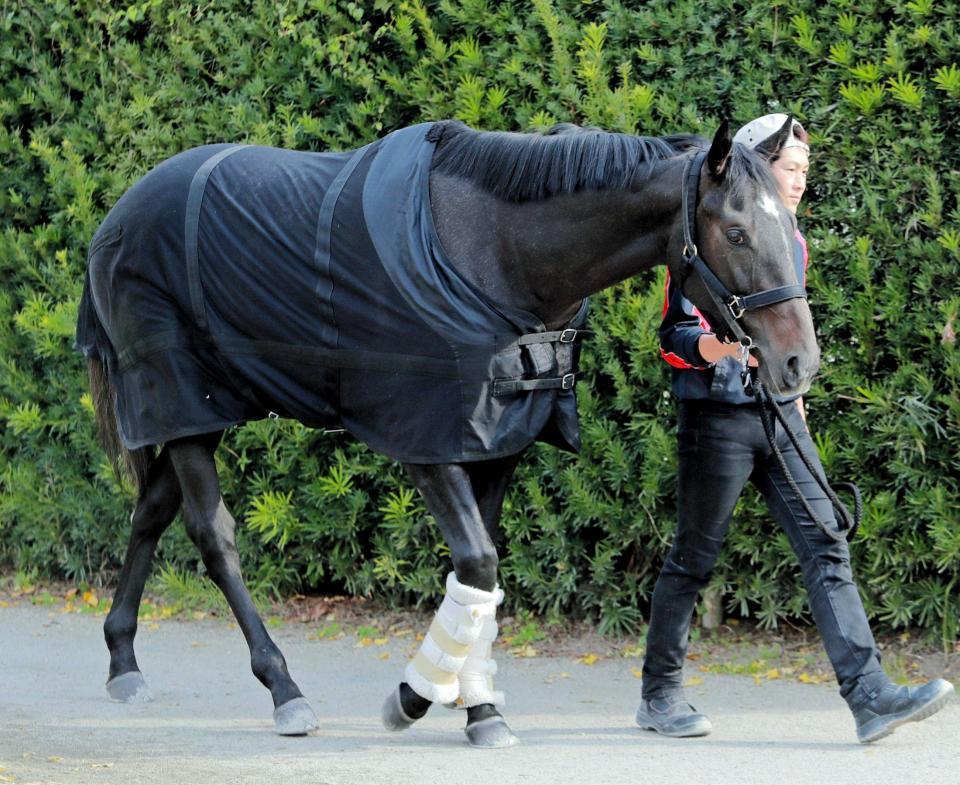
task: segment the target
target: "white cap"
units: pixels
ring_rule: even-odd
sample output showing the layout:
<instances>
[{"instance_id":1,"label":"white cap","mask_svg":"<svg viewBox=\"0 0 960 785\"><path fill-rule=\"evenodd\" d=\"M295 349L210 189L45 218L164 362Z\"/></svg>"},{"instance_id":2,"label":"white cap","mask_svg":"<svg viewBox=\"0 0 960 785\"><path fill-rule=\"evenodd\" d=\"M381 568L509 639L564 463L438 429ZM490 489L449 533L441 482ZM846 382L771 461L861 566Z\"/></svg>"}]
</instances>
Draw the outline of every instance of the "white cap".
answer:
<instances>
[{"instance_id":1,"label":"white cap","mask_svg":"<svg viewBox=\"0 0 960 785\"><path fill-rule=\"evenodd\" d=\"M739 129L733 137L733 141L744 145L752 149L778 132L788 120L788 115L783 113L775 113L766 115L751 121ZM786 140L780 149L792 147L799 147L809 152L809 145L796 137L795 130L799 127L801 134L805 136L802 125L794 119Z\"/></svg>"}]
</instances>

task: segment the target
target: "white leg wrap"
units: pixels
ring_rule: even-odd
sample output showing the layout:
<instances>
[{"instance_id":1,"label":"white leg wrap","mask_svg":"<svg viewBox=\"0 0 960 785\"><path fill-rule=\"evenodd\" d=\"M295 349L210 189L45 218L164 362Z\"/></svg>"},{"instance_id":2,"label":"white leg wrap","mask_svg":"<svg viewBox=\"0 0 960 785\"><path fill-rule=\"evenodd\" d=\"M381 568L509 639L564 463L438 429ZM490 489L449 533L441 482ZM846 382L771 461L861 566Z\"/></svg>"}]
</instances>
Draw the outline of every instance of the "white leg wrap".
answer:
<instances>
[{"instance_id":1,"label":"white leg wrap","mask_svg":"<svg viewBox=\"0 0 960 785\"><path fill-rule=\"evenodd\" d=\"M492 645L498 633L498 626L494 618L488 617L479 637L471 646L464 665L459 674L460 690L458 704L466 708L488 703L501 706L506 702L503 693L493 689L493 676L497 671L497 664L492 658Z\"/></svg>"},{"instance_id":2,"label":"white leg wrap","mask_svg":"<svg viewBox=\"0 0 960 785\"><path fill-rule=\"evenodd\" d=\"M500 591L488 592L461 584L451 571L446 582L447 592L417 655L406 667L405 680L416 693L433 702L448 703L455 702L460 694L459 674L464 667L474 645L479 639L487 621L493 621ZM496 626L494 621L494 638Z\"/></svg>"}]
</instances>

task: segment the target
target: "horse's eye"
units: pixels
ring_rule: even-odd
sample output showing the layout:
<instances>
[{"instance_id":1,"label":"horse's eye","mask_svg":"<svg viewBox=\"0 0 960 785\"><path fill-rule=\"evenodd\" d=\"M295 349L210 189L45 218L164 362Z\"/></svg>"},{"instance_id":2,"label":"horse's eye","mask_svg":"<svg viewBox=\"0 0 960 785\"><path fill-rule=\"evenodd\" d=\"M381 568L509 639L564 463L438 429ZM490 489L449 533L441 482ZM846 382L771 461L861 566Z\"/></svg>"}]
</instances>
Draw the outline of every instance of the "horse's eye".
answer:
<instances>
[{"instance_id":1,"label":"horse's eye","mask_svg":"<svg viewBox=\"0 0 960 785\"><path fill-rule=\"evenodd\" d=\"M742 245L745 241L745 234L743 230L739 229L730 229L726 231L726 235L729 242L735 245Z\"/></svg>"}]
</instances>

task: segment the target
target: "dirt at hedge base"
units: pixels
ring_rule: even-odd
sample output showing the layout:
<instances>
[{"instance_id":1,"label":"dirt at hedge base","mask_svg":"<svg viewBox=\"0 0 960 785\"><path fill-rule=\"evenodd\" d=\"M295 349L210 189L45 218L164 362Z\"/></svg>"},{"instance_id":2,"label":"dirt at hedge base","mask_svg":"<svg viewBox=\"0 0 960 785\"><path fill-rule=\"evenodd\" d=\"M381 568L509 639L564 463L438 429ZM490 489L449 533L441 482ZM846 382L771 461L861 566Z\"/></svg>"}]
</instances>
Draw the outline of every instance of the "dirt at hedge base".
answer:
<instances>
[{"instance_id":1,"label":"dirt at hedge base","mask_svg":"<svg viewBox=\"0 0 960 785\"><path fill-rule=\"evenodd\" d=\"M709 633L694 624L685 671L686 684L696 685L705 673L741 675L758 683L779 679L811 683L834 683L833 674L815 628L784 625L776 631L763 630L743 621L730 619ZM354 637L361 646L376 646L392 639L406 639L408 653L412 656L432 619L432 612L413 609L393 610L380 601L359 597L298 595L281 602L269 602L262 605L268 627L302 626L306 639L318 640ZM516 616L505 614L499 618L498 657L572 657L586 666L610 658L630 658L634 675L640 678L644 649L645 627L633 636L619 637L599 634L595 626L582 622L551 623L525 612ZM947 650L926 641L918 632L877 635L886 671L899 683L917 683L941 676L960 684L960 640ZM64 584L15 586L10 578L0 580L0 608L19 603L44 604L61 613L85 613L103 616L109 611L111 589L83 589ZM185 607L180 603L147 593L141 608L140 624L149 624L171 618L223 619L228 624L236 623L225 607Z\"/></svg>"}]
</instances>

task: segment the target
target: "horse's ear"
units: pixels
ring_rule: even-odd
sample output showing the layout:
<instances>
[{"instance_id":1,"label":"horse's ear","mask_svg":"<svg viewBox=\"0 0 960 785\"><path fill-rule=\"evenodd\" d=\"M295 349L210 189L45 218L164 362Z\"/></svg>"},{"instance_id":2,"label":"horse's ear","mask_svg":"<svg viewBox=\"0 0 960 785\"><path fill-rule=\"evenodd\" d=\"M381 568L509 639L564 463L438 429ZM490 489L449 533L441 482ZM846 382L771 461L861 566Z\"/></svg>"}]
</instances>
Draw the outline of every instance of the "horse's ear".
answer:
<instances>
[{"instance_id":1,"label":"horse's ear","mask_svg":"<svg viewBox=\"0 0 960 785\"><path fill-rule=\"evenodd\" d=\"M707 158L708 171L714 178L721 179L725 172L732 150L732 141L728 121L724 120L715 134Z\"/></svg>"},{"instance_id":2,"label":"horse's ear","mask_svg":"<svg viewBox=\"0 0 960 785\"><path fill-rule=\"evenodd\" d=\"M754 149L759 155L768 160L777 154L782 148L789 138L794 120L792 116L788 115L786 120L779 130L757 144Z\"/></svg>"}]
</instances>

